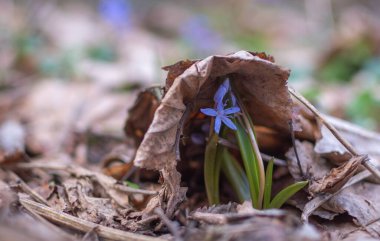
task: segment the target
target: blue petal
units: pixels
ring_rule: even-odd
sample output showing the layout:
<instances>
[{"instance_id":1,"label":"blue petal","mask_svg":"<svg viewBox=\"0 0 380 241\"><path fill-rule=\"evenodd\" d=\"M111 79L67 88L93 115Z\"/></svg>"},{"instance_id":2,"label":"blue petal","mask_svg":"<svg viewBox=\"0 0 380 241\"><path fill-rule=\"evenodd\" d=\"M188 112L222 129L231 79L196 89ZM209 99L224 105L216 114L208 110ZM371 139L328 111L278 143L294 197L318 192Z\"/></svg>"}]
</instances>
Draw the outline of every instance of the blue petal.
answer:
<instances>
[{"instance_id":1,"label":"blue petal","mask_svg":"<svg viewBox=\"0 0 380 241\"><path fill-rule=\"evenodd\" d=\"M214 96L214 101L215 103L219 103L223 101L223 99L227 92L227 89L222 85L221 85L216 92Z\"/></svg>"},{"instance_id":2,"label":"blue petal","mask_svg":"<svg viewBox=\"0 0 380 241\"><path fill-rule=\"evenodd\" d=\"M222 117L222 119L223 123L231 129L233 130L237 130L237 127L236 126L230 119L226 117Z\"/></svg>"},{"instance_id":3,"label":"blue petal","mask_svg":"<svg viewBox=\"0 0 380 241\"><path fill-rule=\"evenodd\" d=\"M222 87L223 86L228 90L230 87L230 82L228 78L222 83Z\"/></svg>"},{"instance_id":4,"label":"blue petal","mask_svg":"<svg viewBox=\"0 0 380 241\"><path fill-rule=\"evenodd\" d=\"M223 102L223 99L226 94L228 91L230 87L229 79L226 79L219 87L215 94L214 98L214 102L218 103Z\"/></svg>"},{"instance_id":5,"label":"blue petal","mask_svg":"<svg viewBox=\"0 0 380 241\"><path fill-rule=\"evenodd\" d=\"M220 117L216 117L215 120L214 127L214 131L218 134L219 134L221 126L221 119Z\"/></svg>"},{"instance_id":6,"label":"blue petal","mask_svg":"<svg viewBox=\"0 0 380 241\"><path fill-rule=\"evenodd\" d=\"M238 107L230 107L232 108L225 109L224 112L225 115L233 114L239 112L240 112L240 108Z\"/></svg>"},{"instance_id":7,"label":"blue petal","mask_svg":"<svg viewBox=\"0 0 380 241\"><path fill-rule=\"evenodd\" d=\"M217 104L216 111L219 112L223 112L224 110L224 105L222 101L221 102L217 102Z\"/></svg>"},{"instance_id":8,"label":"blue petal","mask_svg":"<svg viewBox=\"0 0 380 241\"><path fill-rule=\"evenodd\" d=\"M203 108L199 110L201 111L201 112L206 115L215 117L217 114L216 110L215 110L211 108Z\"/></svg>"}]
</instances>

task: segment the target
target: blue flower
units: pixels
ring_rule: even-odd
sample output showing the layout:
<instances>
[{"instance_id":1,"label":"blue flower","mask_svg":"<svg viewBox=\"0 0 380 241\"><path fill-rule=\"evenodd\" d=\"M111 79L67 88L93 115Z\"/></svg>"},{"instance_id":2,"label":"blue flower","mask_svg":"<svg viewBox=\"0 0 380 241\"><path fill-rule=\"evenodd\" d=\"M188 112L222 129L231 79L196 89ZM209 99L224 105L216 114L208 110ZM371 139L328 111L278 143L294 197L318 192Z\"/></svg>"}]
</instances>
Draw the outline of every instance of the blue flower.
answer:
<instances>
[{"instance_id":1,"label":"blue flower","mask_svg":"<svg viewBox=\"0 0 380 241\"><path fill-rule=\"evenodd\" d=\"M230 108L224 109L224 105L222 101L221 101L217 103L217 105L216 109L208 108L202 108L200 111L204 114L210 116L215 117L214 130L217 134L219 134L222 122L228 127L233 130L237 129L236 125L232 122L230 118L231 117L230 115L234 114L240 111L240 108L235 106Z\"/></svg>"}]
</instances>

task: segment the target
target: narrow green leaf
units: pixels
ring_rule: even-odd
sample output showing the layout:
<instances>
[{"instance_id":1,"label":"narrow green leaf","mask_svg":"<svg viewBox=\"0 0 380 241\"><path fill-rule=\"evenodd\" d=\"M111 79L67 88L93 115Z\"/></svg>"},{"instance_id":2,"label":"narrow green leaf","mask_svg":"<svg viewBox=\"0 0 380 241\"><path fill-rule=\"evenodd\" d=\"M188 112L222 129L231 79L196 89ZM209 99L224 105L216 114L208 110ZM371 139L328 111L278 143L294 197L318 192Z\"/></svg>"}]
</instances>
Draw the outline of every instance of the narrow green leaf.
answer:
<instances>
[{"instance_id":1,"label":"narrow green leaf","mask_svg":"<svg viewBox=\"0 0 380 241\"><path fill-rule=\"evenodd\" d=\"M214 164L214 174L213 188L214 196L218 198L214 199L218 202L215 203L218 204L219 203L220 195L220 189L219 187L221 170L223 154L224 147L220 145L218 145Z\"/></svg>"},{"instance_id":2,"label":"narrow green leaf","mask_svg":"<svg viewBox=\"0 0 380 241\"><path fill-rule=\"evenodd\" d=\"M204 178L207 196L210 205L219 203L219 191L218 187L215 187L215 172L217 151L218 143L217 145L218 139L218 135L214 133L210 135L210 137L209 141L206 147L205 153L204 166Z\"/></svg>"},{"instance_id":3,"label":"narrow green leaf","mask_svg":"<svg viewBox=\"0 0 380 241\"><path fill-rule=\"evenodd\" d=\"M285 188L277 194L273 200L271 202L268 208L280 208L287 200L304 187L308 184L308 181L302 181L293 184Z\"/></svg>"},{"instance_id":4,"label":"narrow green leaf","mask_svg":"<svg viewBox=\"0 0 380 241\"><path fill-rule=\"evenodd\" d=\"M273 168L274 158L272 158L269 162L267 166L265 178L266 178L265 181L264 196L263 205L264 209L268 208L270 203L271 194L272 184L272 180Z\"/></svg>"},{"instance_id":5,"label":"narrow green leaf","mask_svg":"<svg viewBox=\"0 0 380 241\"><path fill-rule=\"evenodd\" d=\"M260 209L261 207L261 203L259 203L259 169L253 148L252 148L250 140L248 135L245 130L242 126L238 121L234 121L237 127L237 131L235 132L238 142L241 154L249 183L250 191L253 207Z\"/></svg>"},{"instance_id":6,"label":"narrow green leaf","mask_svg":"<svg viewBox=\"0 0 380 241\"><path fill-rule=\"evenodd\" d=\"M222 158L222 170L228 181L237 195L238 198L241 203L245 201L246 200L250 200L250 193L248 181L247 177L242 168L238 162L232 154L225 148L224 147Z\"/></svg>"},{"instance_id":7,"label":"narrow green leaf","mask_svg":"<svg viewBox=\"0 0 380 241\"><path fill-rule=\"evenodd\" d=\"M238 104L241 109L242 115L242 119L239 119L240 123L245 126L249 140L251 145L251 149L253 150L253 155L254 159L251 161L254 162L254 169L256 170L255 174L258 180L258 190L256 206L257 209L261 209L263 203L265 184L265 174L264 165L260 153L256 139L254 131L254 126L249 113L245 107L244 103L241 98L238 91L234 91ZM232 90L236 90L235 83L231 83Z\"/></svg>"}]
</instances>

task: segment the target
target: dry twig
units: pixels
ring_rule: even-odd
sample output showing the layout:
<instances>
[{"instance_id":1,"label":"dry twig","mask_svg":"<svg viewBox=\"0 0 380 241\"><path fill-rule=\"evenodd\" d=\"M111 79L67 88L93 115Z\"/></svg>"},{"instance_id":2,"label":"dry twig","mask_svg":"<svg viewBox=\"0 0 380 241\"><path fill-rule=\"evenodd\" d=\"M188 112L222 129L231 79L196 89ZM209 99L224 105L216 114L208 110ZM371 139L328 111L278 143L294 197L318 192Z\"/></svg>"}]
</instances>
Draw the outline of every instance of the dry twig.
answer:
<instances>
[{"instance_id":1,"label":"dry twig","mask_svg":"<svg viewBox=\"0 0 380 241\"><path fill-rule=\"evenodd\" d=\"M11 171L8 170L7 172L12 180L17 183L18 187L25 193L32 197L35 200L47 206L50 206L46 200L31 188L15 173Z\"/></svg>"},{"instance_id":2,"label":"dry twig","mask_svg":"<svg viewBox=\"0 0 380 241\"><path fill-rule=\"evenodd\" d=\"M154 211L154 213L158 215L162 221L167 227L174 237L174 240L179 241L183 240L181 237L181 235L178 229L178 224L169 220L169 219L165 214L161 208L155 208Z\"/></svg>"},{"instance_id":3,"label":"dry twig","mask_svg":"<svg viewBox=\"0 0 380 241\"><path fill-rule=\"evenodd\" d=\"M107 239L124 241L128 240L135 241L162 241L167 240L157 237L152 237L133 233L107 227L90 222L67 214L62 212L57 211L51 208L33 201L29 199L20 197L20 203L25 207L32 210L42 216L54 222L86 233L92 230L97 230L97 234L101 237Z\"/></svg>"},{"instance_id":4,"label":"dry twig","mask_svg":"<svg viewBox=\"0 0 380 241\"><path fill-rule=\"evenodd\" d=\"M73 241L78 239L76 238L63 230L59 228L53 224L49 222L45 219L39 214L34 211L33 209L26 205L23 205L23 206L29 213L32 217L44 224L50 229L54 231L66 240Z\"/></svg>"},{"instance_id":5,"label":"dry twig","mask_svg":"<svg viewBox=\"0 0 380 241\"><path fill-rule=\"evenodd\" d=\"M303 104L322 122L331 132L337 139L348 151L352 156L356 157L360 156L360 155L351 144L342 137L338 131L330 122L326 120L320 112L309 102L301 95L294 90L290 88L289 87L289 92L298 100ZM370 160L370 158L364 158L362 164L366 169L372 173L372 175L380 181L380 171L374 166Z\"/></svg>"},{"instance_id":6,"label":"dry twig","mask_svg":"<svg viewBox=\"0 0 380 241\"><path fill-rule=\"evenodd\" d=\"M280 217L286 215L286 213L284 210L274 209L260 210L252 209L251 211L243 213L234 213L222 214L212 213L197 211L192 214L189 218L194 220L201 221L206 223L211 224L223 225L234 221L248 219L250 218L259 216L264 217Z\"/></svg>"}]
</instances>

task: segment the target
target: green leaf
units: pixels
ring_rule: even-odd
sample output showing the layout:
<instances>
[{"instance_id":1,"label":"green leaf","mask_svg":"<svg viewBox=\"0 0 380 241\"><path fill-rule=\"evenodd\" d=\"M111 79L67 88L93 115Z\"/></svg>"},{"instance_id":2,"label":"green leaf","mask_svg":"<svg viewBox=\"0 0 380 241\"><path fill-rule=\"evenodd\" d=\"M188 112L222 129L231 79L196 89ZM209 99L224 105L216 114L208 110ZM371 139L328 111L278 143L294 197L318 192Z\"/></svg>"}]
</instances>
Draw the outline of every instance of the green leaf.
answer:
<instances>
[{"instance_id":1,"label":"green leaf","mask_svg":"<svg viewBox=\"0 0 380 241\"><path fill-rule=\"evenodd\" d=\"M217 155L218 139L218 135L214 133L212 133L208 143L206 147L205 153L204 168L204 178L207 196L210 205L219 203L219 189L215 182L216 159Z\"/></svg>"},{"instance_id":2,"label":"green leaf","mask_svg":"<svg viewBox=\"0 0 380 241\"><path fill-rule=\"evenodd\" d=\"M235 158L226 148L224 148L222 153L222 170L228 181L237 195L238 198L241 203L245 201L246 200L250 200L250 193L248 181L246 174L245 174L243 169L236 159Z\"/></svg>"},{"instance_id":3,"label":"green leaf","mask_svg":"<svg viewBox=\"0 0 380 241\"><path fill-rule=\"evenodd\" d=\"M265 182L263 206L264 209L268 208L270 203L271 194L272 184L272 180L273 168L274 158L272 158L268 164L267 166L265 178Z\"/></svg>"},{"instance_id":4,"label":"green leaf","mask_svg":"<svg viewBox=\"0 0 380 241\"><path fill-rule=\"evenodd\" d=\"M139 185L133 182L127 180L123 182L125 183L124 184L129 187L137 189L141 188L140 187Z\"/></svg>"},{"instance_id":5,"label":"green leaf","mask_svg":"<svg viewBox=\"0 0 380 241\"><path fill-rule=\"evenodd\" d=\"M264 166L256 139L254 131L254 126L248 111L245 107L243 102L240 97L238 91L234 91L237 101L242 113L241 118L238 118L238 120L242 126L247 129L242 128L245 132L248 138L249 149L252 157L248 163L244 162L246 169L247 175L251 185L252 185L252 180L250 180L250 176L254 175L255 183L257 190L257 194L255 194L255 199L252 199L252 203L254 208L261 209L262 207L264 194L265 182L265 173ZM236 89L233 83L231 83L232 90ZM251 165L248 169L246 164ZM241 151L243 150L239 144ZM242 153L243 159L244 161L244 156ZM252 197L253 192L251 192Z\"/></svg>"},{"instance_id":6,"label":"green leaf","mask_svg":"<svg viewBox=\"0 0 380 241\"><path fill-rule=\"evenodd\" d=\"M234 121L237 127L237 131L235 132L238 142L241 154L245 168L249 183L250 191L253 207L260 209L261 207L261 203L259 203L259 169L258 165L253 148L252 148L250 140L248 135L245 130L242 126L238 121Z\"/></svg>"},{"instance_id":7,"label":"green leaf","mask_svg":"<svg viewBox=\"0 0 380 241\"><path fill-rule=\"evenodd\" d=\"M268 208L280 208L287 200L304 187L308 184L308 181L302 181L293 184L285 188L277 194L273 200L271 202Z\"/></svg>"}]
</instances>

